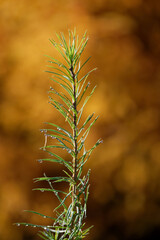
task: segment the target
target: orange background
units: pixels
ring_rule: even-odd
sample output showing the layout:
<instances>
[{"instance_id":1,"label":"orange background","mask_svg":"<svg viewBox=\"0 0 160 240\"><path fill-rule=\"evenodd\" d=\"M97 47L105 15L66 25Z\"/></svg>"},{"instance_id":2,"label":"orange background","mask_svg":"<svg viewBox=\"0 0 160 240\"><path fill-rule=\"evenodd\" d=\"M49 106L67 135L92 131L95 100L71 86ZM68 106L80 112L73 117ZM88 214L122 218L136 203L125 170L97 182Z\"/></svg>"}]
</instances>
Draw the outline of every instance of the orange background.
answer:
<instances>
[{"instance_id":1,"label":"orange background","mask_svg":"<svg viewBox=\"0 0 160 240\"><path fill-rule=\"evenodd\" d=\"M35 161L43 154L38 150L44 143L44 137L38 130L44 127L43 122L47 121L56 122L61 121L58 114L48 103L47 92L51 84L48 74L44 72L47 64L45 54L58 58L58 54L48 41L52 37L56 39L55 32L63 31L67 36L67 30L75 27L81 36L87 28L90 39L83 58L91 55L92 59L86 68L86 72L97 66L98 70L90 76L91 86L98 85L95 95L86 108L85 115L94 112L100 117L88 139L88 145L92 146L97 139L102 136L104 143L96 149L86 167L92 169L91 178L91 186L88 207L88 224L95 225L87 239L98 240L153 240L160 239L160 96L160 3L156 0L58 0L0 0L0 128L0 240L38 240L35 229L13 226L13 222L24 221L39 223L44 222L31 214L22 212L23 209L31 209L46 214L51 214L57 203L54 198L49 194L34 192L30 189L36 187L32 180L35 177L42 176L43 172L55 176L61 174L61 167L55 165L39 164Z\"/></svg>"}]
</instances>

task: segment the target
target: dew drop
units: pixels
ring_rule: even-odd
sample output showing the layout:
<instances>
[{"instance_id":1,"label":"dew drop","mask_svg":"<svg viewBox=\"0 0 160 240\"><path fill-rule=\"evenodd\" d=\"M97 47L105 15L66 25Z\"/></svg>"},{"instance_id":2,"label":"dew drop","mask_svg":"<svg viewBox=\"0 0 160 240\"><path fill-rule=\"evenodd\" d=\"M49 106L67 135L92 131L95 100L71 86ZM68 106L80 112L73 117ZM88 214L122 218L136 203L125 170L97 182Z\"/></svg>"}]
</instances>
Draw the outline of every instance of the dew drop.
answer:
<instances>
[{"instance_id":1,"label":"dew drop","mask_svg":"<svg viewBox=\"0 0 160 240\"><path fill-rule=\"evenodd\" d=\"M44 231L45 230L48 228L44 227Z\"/></svg>"},{"instance_id":2,"label":"dew drop","mask_svg":"<svg viewBox=\"0 0 160 240\"><path fill-rule=\"evenodd\" d=\"M46 218L46 216L43 216L43 218Z\"/></svg>"},{"instance_id":3,"label":"dew drop","mask_svg":"<svg viewBox=\"0 0 160 240\"><path fill-rule=\"evenodd\" d=\"M41 192L44 192L44 190L41 190Z\"/></svg>"},{"instance_id":4,"label":"dew drop","mask_svg":"<svg viewBox=\"0 0 160 240\"><path fill-rule=\"evenodd\" d=\"M28 224L24 225L27 227L28 227Z\"/></svg>"},{"instance_id":5,"label":"dew drop","mask_svg":"<svg viewBox=\"0 0 160 240\"><path fill-rule=\"evenodd\" d=\"M57 129L58 130L60 131L61 130L58 126Z\"/></svg>"},{"instance_id":6,"label":"dew drop","mask_svg":"<svg viewBox=\"0 0 160 240\"><path fill-rule=\"evenodd\" d=\"M76 207L77 213L79 213L79 209L80 208Z\"/></svg>"},{"instance_id":7,"label":"dew drop","mask_svg":"<svg viewBox=\"0 0 160 240\"><path fill-rule=\"evenodd\" d=\"M40 159L40 160L37 161L40 163L44 162Z\"/></svg>"},{"instance_id":8,"label":"dew drop","mask_svg":"<svg viewBox=\"0 0 160 240\"><path fill-rule=\"evenodd\" d=\"M36 228L35 224L33 227Z\"/></svg>"},{"instance_id":9,"label":"dew drop","mask_svg":"<svg viewBox=\"0 0 160 240\"><path fill-rule=\"evenodd\" d=\"M18 228L20 225L21 224L17 224Z\"/></svg>"}]
</instances>

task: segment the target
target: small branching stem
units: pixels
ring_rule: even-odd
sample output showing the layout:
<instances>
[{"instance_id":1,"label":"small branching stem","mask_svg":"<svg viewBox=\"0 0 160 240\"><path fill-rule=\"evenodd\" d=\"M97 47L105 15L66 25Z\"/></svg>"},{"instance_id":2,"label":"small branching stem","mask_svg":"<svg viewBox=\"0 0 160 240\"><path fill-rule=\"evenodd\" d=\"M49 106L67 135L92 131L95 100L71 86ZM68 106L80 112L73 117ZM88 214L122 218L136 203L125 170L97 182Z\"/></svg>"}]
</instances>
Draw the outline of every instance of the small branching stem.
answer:
<instances>
[{"instance_id":1,"label":"small branching stem","mask_svg":"<svg viewBox=\"0 0 160 240\"><path fill-rule=\"evenodd\" d=\"M76 80L75 75L72 64L71 67L69 70L70 70L73 82L73 93L74 97L73 104L74 109L73 118L74 127L73 130L74 148L73 164L73 175L72 175L74 182L72 192L72 207L74 213L76 208L75 201L76 203L76 199L77 183L77 157L78 153L77 138L77 107L76 90L77 92L76 85ZM74 219L75 217L73 215L73 225L74 223Z\"/></svg>"},{"instance_id":2,"label":"small branching stem","mask_svg":"<svg viewBox=\"0 0 160 240\"><path fill-rule=\"evenodd\" d=\"M89 58L80 66L80 57L87 43L86 32L79 43L78 34L76 38L76 33L69 31L69 40L68 45L63 34L57 35L59 41L57 44L54 40L50 40L51 42L61 55L65 61L66 65L52 57L48 56L50 59L51 67L54 71L46 71L54 75L50 78L66 92L58 92L51 87L51 93L55 94L60 97L60 102L58 102L50 96L51 103L58 112L63 115L64 119L68 123L72 130L72 133L64 128L53 123L47 123L53 127L53 129L42 129L41 131L45 133L45 142L42 148L45 151L49 154L49 158L40 159L39 163L44 161L62 164L68 169L69 173L65 171L67 177L47 177L44 173L44 177L35 178L35 182L40 181L47 181L49 184L49 188L36 188L33 190L40 190L41 192L48 191L53 192L59 201L59 205L55 209L57 213L57 218L50 217L34 211L29 211L42 217L47 218L51 218L53 221L53 225L39 225L28 223L17 223L17 227L21 225L36 227L41 229L39 236L43 239L48 240L59 240L63 239L68 240L80 240L86 237L91 228L83 229L84 225L83 221L86 216L86 209L89 191L89 178L90 170L85 176L82 171L83 166L88 160L92 152L102 141L98 140L94 146L86 152L84 143L92 126L96 121L98 117L91 121L94 114L89 115L85 121L79 124L84 107L94 91L95 87L89 95L84 97L89 84L86 85L87 78L94 69L90 71L78 80L79 78L79 73L83 66L88 62ZM64 149L71 155L72 160L66 160L49 149ZM53 187L53 183L66 182L69 184L69 192L64 192ZM48 145L47 137L50 137L55 140L52 145ZM64 208L61 212L56 210L60 208ZM65 200L69 198L69 203ZM81 103L81 107L79 107L79 103ZM70 172L72 172L72 176L70 176ZM82 132L81 136L78 135Z\"/></svg>"}]
</instances>

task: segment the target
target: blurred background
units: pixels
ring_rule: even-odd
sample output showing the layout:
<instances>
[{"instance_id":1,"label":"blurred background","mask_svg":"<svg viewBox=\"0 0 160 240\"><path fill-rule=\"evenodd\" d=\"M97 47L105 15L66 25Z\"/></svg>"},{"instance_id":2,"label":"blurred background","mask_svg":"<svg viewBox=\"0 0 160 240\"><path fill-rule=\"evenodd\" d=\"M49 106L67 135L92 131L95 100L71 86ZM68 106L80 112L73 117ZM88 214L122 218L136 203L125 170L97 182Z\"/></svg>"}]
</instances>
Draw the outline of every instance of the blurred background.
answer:
<instances>
[{"instance_id":1,"label":"blurred background","mask_svg":"<svg viewBox=\"0 0 160 240\"><path fill-rule=\"evenodd\" d=\"M67 31L75 27L81 37L87 28L90 39L82 60L91 55L92 57L86 68L86 72L95 67L99 67L97 71L90 76L91 86L98 85L95 95L88 104L84 117L93 112L100 117L88 139L88 144L92 146L97 139L102 136L104 143L97 148L85 168L92 168L87 223L94 226L86 240L153 240L160 239L160 85L160 2L156 0L57 0L0 0L0 154L0 240L38 240L35 229L13 226L13 222L27 222L42 223L42 220L31 214L22 212L26 209L34 210L46 214L52 214L57 203L52 195L31 191L35 186L32 179L45 173L55 176L61 174L62 169L55 164L39 164L36 160L44 155L39 149L44 143L44 137L38 130L45 127L43 123L47 121L64 124L55 110L49 105L47 92L52 84L47 73L45 73L47 62L45 54L60 58L48 40L50 38L56 39L55 32L63 31L67 35Z\"/></svg>"}]
</instances>

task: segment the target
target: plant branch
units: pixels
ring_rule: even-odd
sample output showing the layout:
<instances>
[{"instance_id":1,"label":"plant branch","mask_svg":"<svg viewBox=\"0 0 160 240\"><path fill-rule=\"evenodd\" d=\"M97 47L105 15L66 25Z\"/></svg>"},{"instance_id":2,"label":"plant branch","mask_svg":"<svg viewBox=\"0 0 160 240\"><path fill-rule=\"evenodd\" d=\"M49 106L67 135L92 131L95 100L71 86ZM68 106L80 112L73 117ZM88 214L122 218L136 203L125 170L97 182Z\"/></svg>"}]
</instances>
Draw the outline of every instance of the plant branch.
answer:
<instances>
[{"instance_id":1,"label":"plant branch","mask_svg":"<svg viewBox=\"0 0 160 240\"><path fill-rule=\"evenodd\" d=\"M74 126L73 131L74 147L74 151L73 162L72 161L73 167L73 173L72 177L74 181L72 192L72 209L74 213L76 206L75 204L76 200L77 182L77 167L78 153L77 136L78 136L77 131L77 99L76 95L77 91L75 74L73 69L73 65L71 63L71 68L68 70L70 70L73 82L73 93L74 97L73 106L74 110L73 115L73 122ZM72 225L71 228L73 227L74 221L72 221Z\"/></svg>"}]
</instances>

